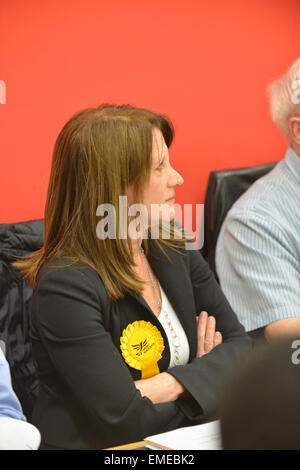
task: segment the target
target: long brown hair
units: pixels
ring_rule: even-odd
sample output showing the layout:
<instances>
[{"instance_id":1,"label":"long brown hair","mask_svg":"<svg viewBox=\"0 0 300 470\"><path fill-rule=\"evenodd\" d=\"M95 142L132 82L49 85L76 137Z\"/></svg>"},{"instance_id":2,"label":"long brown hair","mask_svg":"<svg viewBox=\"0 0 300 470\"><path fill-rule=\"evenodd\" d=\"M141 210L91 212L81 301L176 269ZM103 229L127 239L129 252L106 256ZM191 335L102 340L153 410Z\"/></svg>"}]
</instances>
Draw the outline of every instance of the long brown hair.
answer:
<instances>
[{"instance_id":1,"label":"long brown hair","mask_svg":"<svg viewBox=\"0 0 300 470\"><path fill-rule=\"evenodd\" d=\"M112 300L117 300L124 296L124 288L130 288L141 294L143 283L133 269L133 252L129 240L107 238L99 239L96 235L97 218L96 213L98 205L107 203L112 204L116 211L116 233L118 233L119 209L119 195L126 195L127 187L132 184L135 189L135 202L142 203L143 191L150 177L152 146L152 132L155 127L161 130L167 146L171 145L174 135L173 125L167 116L127 105L120 106L104 104L99 107L86 109L75 114L63 127L56 141L53 154L52 165L45 208L44 225L45 240L42 248L14 263L22 272L24 279L29 278L30 286L35 287L37 273L43 264L55 258L68 258L72 264L78 261L86 263L98 272ZM162 245L167 245L173 248L183 248L186 240L183 230L179 239L175 226L171 226L170 240L161 237L155 241L166 255ZM145 239L146 252L148 247ZM127 216L127 228L129 223Z\"/></svg>"}]
</instances>

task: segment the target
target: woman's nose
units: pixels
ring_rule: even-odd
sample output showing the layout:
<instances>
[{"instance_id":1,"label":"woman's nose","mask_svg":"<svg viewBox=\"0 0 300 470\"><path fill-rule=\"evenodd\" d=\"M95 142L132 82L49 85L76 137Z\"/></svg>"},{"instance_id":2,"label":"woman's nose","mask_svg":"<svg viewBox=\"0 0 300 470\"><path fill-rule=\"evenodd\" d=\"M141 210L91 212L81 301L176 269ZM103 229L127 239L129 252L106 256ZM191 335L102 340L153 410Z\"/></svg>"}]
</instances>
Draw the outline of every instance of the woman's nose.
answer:
<instances>
[{"instance_id":1,"label":"woman's nose","mask_svg":"<svg viewBox=\"0 0 300 470\"><path fill-rule=\"evenodd\" d=\"M170 186L179 186L183 184L184 180L182 176L175 170L172 167L172 175L171 182Z\"/></svg>"}]
</instances>

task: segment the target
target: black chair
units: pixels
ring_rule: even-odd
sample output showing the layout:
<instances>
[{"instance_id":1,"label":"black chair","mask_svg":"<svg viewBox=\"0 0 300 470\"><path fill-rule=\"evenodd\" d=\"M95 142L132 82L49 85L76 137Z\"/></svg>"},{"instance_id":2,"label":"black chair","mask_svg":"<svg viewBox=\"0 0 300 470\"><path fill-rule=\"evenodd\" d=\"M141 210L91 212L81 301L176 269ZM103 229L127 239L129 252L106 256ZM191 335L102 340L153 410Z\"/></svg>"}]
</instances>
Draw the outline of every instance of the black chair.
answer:
<instances>
[{"instance_id":1,"label":"black chair","mask_svg":"<svg viewBox=\"0 0 300 470\"><path fill-rule=\"evenodd\" d=\"M23 280L20 270L10 264L15 260L15 255L20 256L31 253L42 246L44 237L43 230L43 219L25 222L6 224L0 224L0 338L2 349L4 349L11 372L13 388L20 401L25 416L30 422L33 406L38 393L38 382L35 365L32 355L31 344L29 337L29 317L31 305L32 290L28 282Z\"/></svg>"},{"instance_id":2,"label":"black chair","mask_svg":"<svg viewBox=\"0 0 300 470\"><path fill-rule=\"evenodd\" d=\"M215 266L215 252L218 236L223 222L227 213L234 203L255 181L263 176L273 169L276 163L272 163L248 168L235 168L231 169L214 171L210 173L205 197L204 216L204 243L201 252L204 257L217 277Z\"/></svg>"}]
</instances>

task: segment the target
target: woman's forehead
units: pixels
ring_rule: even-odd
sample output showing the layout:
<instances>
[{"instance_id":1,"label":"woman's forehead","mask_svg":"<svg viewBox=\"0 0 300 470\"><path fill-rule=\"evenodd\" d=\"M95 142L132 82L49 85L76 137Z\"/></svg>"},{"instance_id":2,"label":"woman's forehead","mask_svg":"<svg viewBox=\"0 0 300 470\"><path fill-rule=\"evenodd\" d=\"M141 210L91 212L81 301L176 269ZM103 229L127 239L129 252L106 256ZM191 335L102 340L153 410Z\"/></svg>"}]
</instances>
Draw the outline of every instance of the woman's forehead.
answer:
<instances>
[{"instance_id":1,"label":"woman's forehead","mask_svg":"<svg viewBox=\"0 0 300 470\"><path fill-rule=\"evenodd\" d=\"M162 132L157 128L153 128L153 146L152 150L153 158L160 158L164 157L168 153L168 149L165 142Z\"/></svg>"}]
</instances>

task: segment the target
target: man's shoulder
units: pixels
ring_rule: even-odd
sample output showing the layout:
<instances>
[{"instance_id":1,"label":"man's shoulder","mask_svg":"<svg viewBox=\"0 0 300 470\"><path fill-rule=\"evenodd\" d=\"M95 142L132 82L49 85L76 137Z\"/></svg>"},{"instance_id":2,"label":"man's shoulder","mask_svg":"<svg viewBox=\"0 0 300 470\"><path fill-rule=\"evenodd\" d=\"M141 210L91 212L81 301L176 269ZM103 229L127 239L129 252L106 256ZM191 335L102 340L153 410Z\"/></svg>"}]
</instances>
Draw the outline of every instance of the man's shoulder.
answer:
<instances>
[{"instance_id":1,"label":"man's shoulder","mask_svg":"<svg viewBox=\"0 0 300 470\"><path fill-rule=\"evenodd\" d=\"M287 207L295 203L294 199L290 196L288 176L284 170L284 161L280 161L271 172L259 179L249 187L247 191L234 203L228 214L228 218L245 216L250 217L252 216L264 218L274 218L278 212L279 206L278 202L284 202ZM281 212L279 215L281 220L282 215Z\"/></svg>"}]
</instances>

